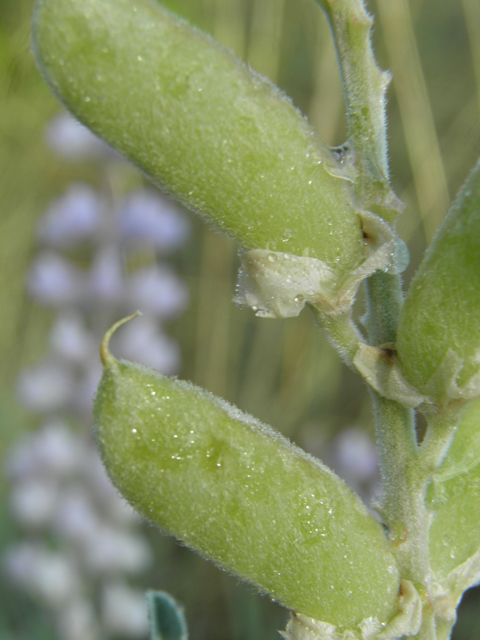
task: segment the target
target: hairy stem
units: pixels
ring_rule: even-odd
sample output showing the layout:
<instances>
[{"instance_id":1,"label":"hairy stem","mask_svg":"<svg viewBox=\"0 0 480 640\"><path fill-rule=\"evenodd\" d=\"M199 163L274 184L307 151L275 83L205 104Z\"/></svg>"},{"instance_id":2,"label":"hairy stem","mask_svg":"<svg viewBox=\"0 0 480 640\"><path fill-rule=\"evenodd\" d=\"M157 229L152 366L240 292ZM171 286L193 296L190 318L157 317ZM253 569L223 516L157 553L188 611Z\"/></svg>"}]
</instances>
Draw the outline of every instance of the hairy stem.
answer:
<instances>
[{"instance_id":1,"label":"hairy stem","mask_svg":"<svg viewBox=\"0 0 480 640\"><path fill-rule=\"evenodd\" d=\"M424 618L417 639L434 640L437 636L435 616L428 594L430 577L428 534L431 516L425 506L425 493L433 471L440 460L451 436L448 428L440 429L440 435L436 437L431 434L421 451L417 444L413 410L382 396L372 390L382 482L382 514L389 531L389 537L403 577L413 582L424 603ZM344 87L350 131L349 144L352 148L356 174L355 178L354 197L358 205L378 214L391 223L401 207L389 185L386 135L385 94L390 74L381 71L376 64L370 42L371 18L365 10L362 0L317 0L327 14L335 42ZM394 350L398 320L403 303L400 275L376 271L366 282L367 306L367 328L370 345L377 346L391 344ZM351 362L356 347L353 339L347 340L343 335L345 359ZM449 630L441 630L442 637L447 638ZM317 318L320 324L326 320Z\"/></svg>"},{"instance_id":2,"label":"hairy stem","mask_svg":"<svg viewBox=\"0 0 480 640\"><path fill-rule=\"evenodd\" d=\"M371 46L370 33L373 22L371 17L366 11L362 0L317 0L327 15L335 43L345 95L349 128L349 144L353 149L356 169L358 173L355 183L355 196L366 208L379 214L391 222L398 213L401 205L390 187L388 178L387 138L386 134L387 126L385 111L385 95L390 79L390 74L380 69L376 63Z\"/></svg>"},{"instance_id":3,"label":"hairy stem","mask_svg":"<svg viewBox=\"0 0 480 640\"><path fill-rule=\"evenodd\" d=\"M362 336L353 322L351 314L351 311L340 315L333 315L326 313L319 307L312 307L315 319L318 325L325 333L329 341L336 349L342 359L352 370L356 371L353 362L356 353L360 345L364 340Z\"/></svg>"},{"instance_id":4,"label":"hairy stem","mask_svg":"<svg viewBox=\"0 0 480 640\"><path fill-rule=\"evenodd\" d=\"M382 478L382 505L381 510L385 523L389 530L389 537L400 567L402 577L412 581L417 588L425 583L428 577L428 533L430 517L424 506L425 486L420 486L417 475L418 461L418 450L415 439L412 410L372 392L376 421L376 431L379 453L379 459Z\"/></svg>"}]
</instances>

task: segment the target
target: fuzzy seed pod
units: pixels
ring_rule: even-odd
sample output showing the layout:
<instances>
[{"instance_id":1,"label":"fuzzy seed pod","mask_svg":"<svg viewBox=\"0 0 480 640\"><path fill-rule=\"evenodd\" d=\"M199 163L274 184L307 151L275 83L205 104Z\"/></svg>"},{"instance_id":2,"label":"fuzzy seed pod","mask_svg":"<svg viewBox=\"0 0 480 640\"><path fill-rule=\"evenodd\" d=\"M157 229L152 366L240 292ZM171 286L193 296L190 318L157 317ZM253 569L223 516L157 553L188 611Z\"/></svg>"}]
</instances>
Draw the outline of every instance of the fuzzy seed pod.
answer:
<instances>
[{"instance_id":1,"label":"fuzzy seed pod","mask_svg":"<svg viewBox=\"0 0 480 640\"><path fill-rule=\"evenodd\" d=\"M358 212L354 207L343 168L290 101L271 82L255 73L219 44L150 0L37 0L33 32L34 51L40 67L55 94L77 118L133 162L170 193L242 243L245 249L265 249L316 258L333 270L339 287L344 275L357 268L367 257Z\"/></svg>"},{"instance_id":2,"label":"fuzzy seed pod","mask_svg":"<svg viewBox=\"0 0 480 640\"><path fill-rule=\"evenodd\" d=\"M399 585L398 571L381 526L366 510L358 497L329 469L270 428L192 384L162 376L158 373L127 361L118 361L108 352L108 340L117 323L105 337L102 349L104 372L95 402L96 436L104 462L114 484L133 506L150 521L221 566L253 584L290 609L344 628L354 628L366 618L375 617L382 623L390 619L395 610Z\"/></svg>"},{"instance_id":3,"label":"fuzzy seed pod","mask_svg":"<svg viewBox=\"0 0 480 640\"><path fill-rule=\"evenodd\" d=\"M443 406L452 401L480 395L480 161L457 197L420 266L410 287L400 319L397 336L397 353L405 376L409 383L434 402Z\"/></svg>"},{"instance_id":4,"label":"fuzzy seed pod","mask_svg":"<svg viewBox=\"0 0 480 640\"><path fill-rule=\"evenodd\" d=\"M449 450L442 464L436 472L427 492L427 505L434 515L429 533L430 541L431 565L439 579L445 579L456 567L463 566L463 577L468 579L468 564L471 564L473 580L463 588L467 588L478 581L478 571L474 557L480 548L480 398L476 398L465 405L461 414L458 427Z\"/></svg>"}]
</instances>

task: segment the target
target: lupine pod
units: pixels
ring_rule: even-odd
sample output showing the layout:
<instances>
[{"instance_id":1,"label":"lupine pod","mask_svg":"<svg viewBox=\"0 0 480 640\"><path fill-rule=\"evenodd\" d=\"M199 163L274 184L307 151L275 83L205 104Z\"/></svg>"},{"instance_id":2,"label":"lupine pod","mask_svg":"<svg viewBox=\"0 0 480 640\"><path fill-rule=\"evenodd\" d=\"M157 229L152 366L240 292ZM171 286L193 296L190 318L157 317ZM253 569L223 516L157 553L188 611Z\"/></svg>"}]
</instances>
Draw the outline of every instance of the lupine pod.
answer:
<instances>
[{"instance_id":1,"label":"lupine pod","mask_svg":"<svg viewBox=\"0 0 480 640\"><path fill-rule=\"evenodd\" d=\"M166 377L134 363L116 360L108 351L109 332L103 342L104 372L95 402L96 436L104 462L113 482L130 503L150 521L221 566L253 584L289 608L341 627L354 628L363 620L372 616L384 624L395 614L399 584L398 571L381 526L366 510L358 497L329 469L268 427L216 397L188 383Z\"/></svg>"},{"instance_id":2,"label":"lupine pod","mask_svg":"<svg viewBox=\"0 0 480 640\"><path fill-rule=\"evenodd\" d=\"M420 266L410 287L400 319L397 336L397 353L407 380L422 393L440 404L446 404L451 400L473 397L480 393L480 165L479 161L458 195Z\"/></svg>"},{"instance_id":3,"label":"lupine pod","mask_svg":"<svg viewBox=\"0 0 480 640\"><path fill-rule=\"evenodd\" d=\"M430 530L430 552L432 569L440 579L444 579L457 567L467 561L480 551L480 398L471 401L466 405L452 444L444 461L436 473L427 493L427 506L435 514Z\"/></svg>"},{"instance_id":4,"label":"lupine pod","mask_svg":"<svg viewBox=\"0 0 480 640\"><path fill-rule=\"evenodd\" d=\"M33 39L36 58L55 95L83 122L175 196L241 242L247 250L259 248L317 258L336 271L338 278L359 266L366 256L359 217L352 203L347 180L331 175L343 173L340 165L294 106L274 85L248 68L217 43L150 0L38 0L34 20Z\"/></svg>"}]
</instances>

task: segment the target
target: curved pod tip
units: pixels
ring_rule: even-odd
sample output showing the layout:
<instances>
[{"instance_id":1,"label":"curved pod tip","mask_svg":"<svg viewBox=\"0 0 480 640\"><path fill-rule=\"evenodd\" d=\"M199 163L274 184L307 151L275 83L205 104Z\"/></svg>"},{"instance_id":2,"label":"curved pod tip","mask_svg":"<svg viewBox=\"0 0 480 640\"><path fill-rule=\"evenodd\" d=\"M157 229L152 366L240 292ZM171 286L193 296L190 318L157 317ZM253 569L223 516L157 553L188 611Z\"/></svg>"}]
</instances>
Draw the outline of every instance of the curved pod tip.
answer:
<instances>
[{"instance_id":1,"label":"curved pod tip","mask_svg":"<svg viewBox=\"0 0 480 640\"><path fill-rule=\"evenodd\" d=\"M112 355L109 349L109 345L112 335L116 332L118 328L137 317L142 315L141 311L137 310L135 313L116 322L108 329L103 338L100 345L100 356L102 364L105 367L112 364L116 362L116 358Z\"/></svg>"}]
</instances>

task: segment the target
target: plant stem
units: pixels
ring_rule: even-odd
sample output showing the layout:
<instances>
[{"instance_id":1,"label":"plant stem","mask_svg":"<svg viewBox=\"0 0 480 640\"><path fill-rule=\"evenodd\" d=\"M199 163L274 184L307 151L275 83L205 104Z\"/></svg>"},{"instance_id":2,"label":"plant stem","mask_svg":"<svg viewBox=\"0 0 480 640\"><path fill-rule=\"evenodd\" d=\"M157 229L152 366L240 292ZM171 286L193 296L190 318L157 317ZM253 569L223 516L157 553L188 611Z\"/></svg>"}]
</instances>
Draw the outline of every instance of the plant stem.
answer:
<instances>
[{"instance_id":1,"label":"plant stem","mask_svg":"<svg viewBox=\"0 0 480 640\"><path fill-rule=\"evenodd\" d=\"M339 62L347 109L347 116L349 127L349 143L354 149L356 167L358 174L355 184L356 198L369 210L378 213L388 221L394 220L400 208L400 203L391 189L388 180L387 138L386 134L385 95L390 79L390 74L381 70L376 64L370 42L370 33L373 22L371 17L366 11L362 0L317 0L327 15L333 36Z\"/></svg>"},{"instance_id":2,"label":"plant stem","mask_svg":"<svg viewBox=\"0 0 480 640\"><path fill-rule=\"evenodd\" d=\"M385 398L372 391L373 401L376 419L376 431L382 480L382 505L381 510L385 523L389 530L389 537L400 568L402 577L412 581L417 588L425 583L428 576L428 541L429 515L424 506L424 487L419 486L417 474L418 460L418 450L415 439L412 411L393 401Z\"/></svg>"},{"instance_id":3,"label":"plant stem","mask_svg":"<svg viewBox=\"0 0 480 640\"><path fill-rule=\"evenodd\" d=\"M390 79L390 74L381 71L376 64L370 44L370 32L373 21L364 8L362 0L318 0L328 17L340 63L342 79L346 94L349 126L352 142L355 148L362 148L365 167L361 173L374 176L377 180L384 181L388 178L388 168L386 138L386 121L384 103L385 91Z\"/></svg>"},{"instance_id":4,"label":"plant stem","mask_svg":"<svg viewBox=\"0 0 480 640\"><path fill-rule=\"evenodd\" d=\"M320 307L311 307L316 321L319 326L325 333L328 339L335 348L343 360L352 370L356 371L353 362L356 353L360 344L364 339L353 322L350 309L347 313L339 315L334 315L327 313Z\"/></svg>"},{"instance_id":5,"label":"plant stem","mask_svg":"<svg viewBox=\"0 0 480 640\"><path fill-rule=\"evenodd\" d=\"M368 278L365 284L367 297L367 328L371 345L377 346L395 342L399 315L403 304L403 294L401 286L401 281L399 275L377 271Z\"/></svg>"},{"instance_id":6,"label":"plant stem","mask_svg":"<svg viewBox=\"0 0 480 640\"><path fill-rule=\"evenodd\" d=\"M435 467L441 458L451 431L446 426L437 437L431 432L422 451L417 444L413 410L382 396L372 390L380 468L382 476L382 513L402 578L412 581L424 602L424 617L421 628L416 637L423 640L447 639L449 632L447 628L438 630L441 636L437 636L435 614L428 595L430 577L428 533L431 517L425 506L426 488ZM386 135L385 94L390 76L378 68L371 49L370 36L372 20L365 10L362 0L317 0L327 14L335 42L344 87L350 133L349 143L352 147L356 173L354 196L357 205L378 214L392 224L400 204L389 185ZM366 282L367 306L367 328L370 345L377 346L395 343L398 320L403 303L400 275L376 271ZM353 340L347 340L341 335L346 345L344 350L350 359L355 348Z\"/></svg>"}]
</instances>

